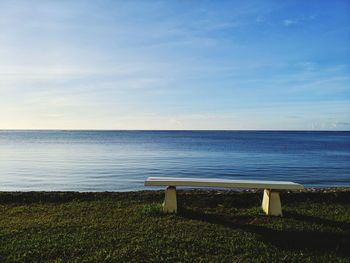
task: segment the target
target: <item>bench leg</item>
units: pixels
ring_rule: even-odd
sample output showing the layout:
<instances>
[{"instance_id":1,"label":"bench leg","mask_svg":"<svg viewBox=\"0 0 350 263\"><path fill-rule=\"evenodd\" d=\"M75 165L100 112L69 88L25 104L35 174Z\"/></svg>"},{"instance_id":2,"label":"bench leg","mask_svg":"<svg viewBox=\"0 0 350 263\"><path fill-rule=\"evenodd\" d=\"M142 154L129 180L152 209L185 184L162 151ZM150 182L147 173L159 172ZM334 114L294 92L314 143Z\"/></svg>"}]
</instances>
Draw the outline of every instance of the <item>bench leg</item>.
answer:
<instances>
[{"instance_id":1,"label":"bench leg","mask_svg":"<svg viewBox=\"0 0 350 263\"><path fill-rule=\"evenodd\" d=\"M277 216L282 216L282 211L280 197L278 192L270 191L272 190L265 189L264 191L262 204L262 208L264 212L268 215Z\"/></svg>"},{"instance_id":2,"label":"bench leg","mask_svg":"<svg viewBox=\"0 0 350 263\"><path fill-rule=\"evenodd\" d=\"M165 199L163 205L163 211L166 213L177 213L177 204L176 191L176 187L170 186L166 188L165 193Z\"/></svg>"}]
</instances>

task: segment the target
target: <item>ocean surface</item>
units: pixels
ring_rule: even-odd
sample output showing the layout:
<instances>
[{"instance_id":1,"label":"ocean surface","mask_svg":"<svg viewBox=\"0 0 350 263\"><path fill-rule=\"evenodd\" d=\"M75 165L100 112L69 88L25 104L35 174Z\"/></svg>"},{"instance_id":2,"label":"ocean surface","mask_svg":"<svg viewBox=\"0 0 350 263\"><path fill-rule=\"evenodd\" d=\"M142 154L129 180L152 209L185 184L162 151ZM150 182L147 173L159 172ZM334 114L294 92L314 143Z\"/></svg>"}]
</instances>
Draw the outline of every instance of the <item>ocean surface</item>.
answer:
<instances>
[{"instance_id":1,"label":"ocean surface","mask_svg":"<svg viewBox=\"0 0 350 263\"><path fill-rule=\"evenodd\" d=\"M286 180L304 184L310 187L350 186L350 132L299 132L277 131L15 131L1 130L0 135L0 191L35 191L39 190L50 191L121 191L144 190L143 181L150 176L188 177L240 179Z\"/></svg>"}]
</instances>

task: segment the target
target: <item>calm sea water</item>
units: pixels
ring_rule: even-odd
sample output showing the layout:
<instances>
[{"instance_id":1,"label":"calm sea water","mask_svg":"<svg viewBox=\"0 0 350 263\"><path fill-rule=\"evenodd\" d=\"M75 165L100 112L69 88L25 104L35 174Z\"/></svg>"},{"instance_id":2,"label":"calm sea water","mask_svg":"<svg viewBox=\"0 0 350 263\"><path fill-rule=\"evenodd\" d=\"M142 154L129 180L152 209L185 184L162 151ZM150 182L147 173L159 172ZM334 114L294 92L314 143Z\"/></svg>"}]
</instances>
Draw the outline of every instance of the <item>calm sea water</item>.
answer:
<instances>
[{"instance_id":1,"label":"calm sea water","mask_svg":"<svg viewBox=\"0 0 350 263\"><path fill-rule=\"evenodd\" d=\"M66 190L85 191L117 191L144 190L143 182L149 176L198 177L236 179L257 179L293 181L315 187L342 186L350 186L350 132L311 132L215 131L0 131L0 191Z\"/></svg>"}]
</instances>

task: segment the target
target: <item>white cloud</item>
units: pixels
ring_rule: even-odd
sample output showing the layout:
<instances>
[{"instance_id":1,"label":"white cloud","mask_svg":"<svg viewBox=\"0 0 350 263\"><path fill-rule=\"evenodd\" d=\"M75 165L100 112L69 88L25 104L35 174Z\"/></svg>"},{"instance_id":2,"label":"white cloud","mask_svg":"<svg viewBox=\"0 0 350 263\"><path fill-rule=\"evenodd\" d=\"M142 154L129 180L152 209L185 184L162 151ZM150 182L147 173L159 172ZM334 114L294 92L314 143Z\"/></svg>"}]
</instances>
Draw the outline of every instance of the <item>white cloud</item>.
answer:
<instances>
[{"instance_id":1,"label":"white cloud","mask_svg":"<svg viewBox=\"0 0 350 263\"><path fill-rule=\"evenodd\" d=\"M310 22L317 19L317 15L310 15L308 16L302 16L295 18L285 19L281 22L286 26L290 26L307 22Z\"/></svg>"},{"instance_id":2,"label":"white cloud","mask_svg":"<svg viewBox=\"0 0 350 263\"><path fill-rule=\"evenodd\" d=\"M294 19L295 20L291 19L285 19L284 21L283 19L283 23L285 26L289 26L294 25L298 23L298 20Z\"/></svg>"}]
</instances>

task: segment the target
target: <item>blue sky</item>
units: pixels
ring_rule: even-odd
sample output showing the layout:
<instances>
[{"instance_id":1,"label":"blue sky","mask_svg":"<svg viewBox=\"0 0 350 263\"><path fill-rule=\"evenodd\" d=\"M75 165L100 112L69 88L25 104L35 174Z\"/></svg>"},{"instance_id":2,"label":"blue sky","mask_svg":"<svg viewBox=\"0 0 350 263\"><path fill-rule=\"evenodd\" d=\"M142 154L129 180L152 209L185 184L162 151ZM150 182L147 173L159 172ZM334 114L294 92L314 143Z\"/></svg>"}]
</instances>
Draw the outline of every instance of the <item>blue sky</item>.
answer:
<instances>
[{"instance_id":1,"label":"blue sky","mask_svg":"<svg viewBox=\"0 0 350 263\"><path fill-rule=\"evenodd\" d=\"M72 1L27 0L23 1L0 0L0 128L6 129L254 129L339 130L350 130L350 1L151 1Z\"/></svg>"}]
</instances>

